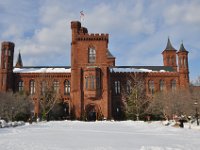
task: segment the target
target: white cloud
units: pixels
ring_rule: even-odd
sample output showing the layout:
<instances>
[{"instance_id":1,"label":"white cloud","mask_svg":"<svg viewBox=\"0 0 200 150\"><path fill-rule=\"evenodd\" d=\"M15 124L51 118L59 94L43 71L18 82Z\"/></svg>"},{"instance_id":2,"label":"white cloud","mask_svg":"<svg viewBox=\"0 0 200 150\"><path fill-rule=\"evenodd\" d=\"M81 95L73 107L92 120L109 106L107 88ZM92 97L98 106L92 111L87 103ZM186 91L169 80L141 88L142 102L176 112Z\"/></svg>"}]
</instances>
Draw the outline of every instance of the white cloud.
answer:
<instances>
[{"instance_id":1,"label":"white cloud","mask_svg":"<svg viewBox=\"0 0 200 150\"><path fill-rule=\"evenodd\" d=\"M153 0L145 1L147 0L122 1L118 0L99 0L95 1L79 0L75 1L65 0L37 0L33 1L21 0L8 0L4 1L0 1L0 17L5 19L0 19L0 41L10 40L16 43L16 52L21 49L23 61L25 65L70 65L70 49L71 35L70 22L73 20L79 20L79 13L82 9L85 14L85 21L83 22L83 26L87 27L90 33L110 33L109 47L112 54L116 56L118 65L162 65L162 57L161 53L166 45L167 37L170 36L173 44L178 49L182 39L184 42L185 46L189 51L190 60L197 63L200 56L199 52L200 42L199 44L200 24L200 2L197 0L190 1L186 0L182 0L181 3L177 1L173 1L161 0L157 1Z\"/></svg>"},{"instance_id":2,"label":"white cloud","mask_svg":"<svg viewBox=\"0 0 200 150\"><path fill-rule=\"evenodd\" d=\"M165 10L164 17L166 17L166 23L171 24L169 25L182 24L187 24L192 25L192 26L200 23L200 16L199 18L200 10L200 1L195 0L193 1L183 1L181 4L179 3L172 4L171 6L166 8Z\"/></svg>"}]
</instances>

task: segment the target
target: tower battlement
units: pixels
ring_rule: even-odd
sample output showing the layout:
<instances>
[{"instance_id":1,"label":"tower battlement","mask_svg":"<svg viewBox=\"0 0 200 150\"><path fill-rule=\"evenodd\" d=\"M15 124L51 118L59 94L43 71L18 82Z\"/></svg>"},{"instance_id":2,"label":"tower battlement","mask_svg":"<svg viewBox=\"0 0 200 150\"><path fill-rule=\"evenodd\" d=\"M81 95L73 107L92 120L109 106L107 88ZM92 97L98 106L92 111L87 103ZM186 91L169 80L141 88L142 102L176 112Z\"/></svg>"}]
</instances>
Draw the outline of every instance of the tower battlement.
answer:
<instances>
[{"instance_id":1,"label":"tower battlement","mask_svg":"<svg viewBox=\"0 0 200 150\"><path fill-rule=\"evenodd\" d=\"M72 21L71 24L71 28L73 32L71 33L73 33L72 38L73 36L76 40L81 41L97 40L100 41L100 40L104 40L108 41L109 37L109 34L100 33L102 34L96 33L95 34L93 33L89 34L87 28L81 26L81 23L78 21Z\"/></svg>"},{"instance_id":2,"label":"tower battlement","mask_svg":"<svg viewBox=\"0 0 200 150\"><path fill-rule=\"evenodd\" d=\"M5 41L3 42L2 43L2 48L8 47L6 48L10 47L14 47L15 45L13 42Z\"/></svg>"},{"instance_id":3,"label":"tower battlement","mask_svg":"<svg viewBox=\"0 0 200 150\"><path fill-rule=\"evenodd\" d=\"M102 34L104 33L98 34L91 34L85 33L87 34L80 34L77 36L77 40L81 41L84 40L82 41L93 40L108 40L109 39L109 35L107 34Z\"/></svg>"}]
</instances>

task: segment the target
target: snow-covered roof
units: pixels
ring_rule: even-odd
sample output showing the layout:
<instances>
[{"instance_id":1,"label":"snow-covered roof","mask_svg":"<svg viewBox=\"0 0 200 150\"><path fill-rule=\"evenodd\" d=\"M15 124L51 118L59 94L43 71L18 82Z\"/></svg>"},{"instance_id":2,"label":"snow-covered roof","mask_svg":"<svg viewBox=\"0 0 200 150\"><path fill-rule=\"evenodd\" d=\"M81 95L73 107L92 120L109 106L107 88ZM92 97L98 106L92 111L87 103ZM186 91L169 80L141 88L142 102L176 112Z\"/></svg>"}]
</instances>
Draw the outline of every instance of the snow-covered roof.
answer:
<instances>
[{"instance_id":1,"label":"snow-covered roof","mask_svg":"<svg viewBox=\"0 0 200 150\"><path fill-rule=\"evenodd\" d=\"M163 66L118 66L116 67L111 67L110 70L112 72L125 72L123 73L130 72L169 72L173 71L171 68Z\"/></svg>"},{"instance_id":2,"label":"snow-covered roof","mask_svg":"<svg viewBox=\"0 0 200 150\"><path fill-rule=\"evenodd\" d=\"M15 73L71 73L71 68L61 67L57 68L59 67L46 67L48 68L43 67L39 68L40 67L31 67L33 68L29 67L24 67L26 68L14 68L13 71Z\"/></svg>"},{"instance_id":3,"label":"snow-covered roof","mask_svg":"<svg viewBox=\"0 0 200 150\"><path fill-rule=\"evenodd\" d=\"M141 68L142 69L130 68L113 68L112 67L111 72L154 72L152 70Z\"/></svg>"}]
</instances>

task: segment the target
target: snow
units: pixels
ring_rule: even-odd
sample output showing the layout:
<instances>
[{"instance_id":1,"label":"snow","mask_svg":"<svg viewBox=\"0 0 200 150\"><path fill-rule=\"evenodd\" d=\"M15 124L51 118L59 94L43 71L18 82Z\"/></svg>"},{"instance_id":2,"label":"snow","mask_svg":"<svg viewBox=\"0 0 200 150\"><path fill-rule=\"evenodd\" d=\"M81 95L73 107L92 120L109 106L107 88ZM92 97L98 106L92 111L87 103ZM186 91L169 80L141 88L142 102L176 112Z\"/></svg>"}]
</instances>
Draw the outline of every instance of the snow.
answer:
<instances>
[{"instance_id":1,"label":"snow","mask_svg":"<svg viewBox=\"0 0 200 150\"><path fill-rule=\"evenodd\" d=\"M111 72L167 72L165 70L155 71L149 69L139 68L141 69L133 68L111 68Z\"/></svg>"},{"instance_id":2,"label":"snow","mask_svg":"<svg viewBox=\"0 0 200 150\"><path fill-rule=\"evenodd\" d=\"M199 143L200 135L200 128L193 129L183 128L177 128L170 126L166 126L161 122L154 122L150 123L144 122L135 122L131 121L117 122L112 121L92 122L66 121L56 121L54 122L43 122L12 128L0 128L0 150L196 150L200 149L200 141Z\"/></svg>"},{"instance_id":3,"label":"snow","mask_svg":"<svg viewBox=\"0 0 200 150\"><path fill-rule=\"evenodd\" d=\"M67 68L14 68L13 71L15 73L71 73L71 68L65 69Z\"/></svg>"}]
</instances>

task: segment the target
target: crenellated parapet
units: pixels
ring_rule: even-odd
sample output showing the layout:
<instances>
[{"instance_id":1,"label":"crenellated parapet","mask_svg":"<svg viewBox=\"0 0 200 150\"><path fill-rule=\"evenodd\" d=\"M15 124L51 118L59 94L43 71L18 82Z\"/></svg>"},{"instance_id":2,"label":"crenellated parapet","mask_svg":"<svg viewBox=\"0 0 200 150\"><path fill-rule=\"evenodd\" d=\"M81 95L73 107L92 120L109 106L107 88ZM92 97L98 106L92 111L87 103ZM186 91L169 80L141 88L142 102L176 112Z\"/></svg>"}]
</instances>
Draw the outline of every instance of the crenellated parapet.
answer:
<instances>
[{"instance_id":1,"label":"crenellated parapet","mask_svg":"<svg viewBox=\"0 0 200 150\"><path fill-rule=\"evenodd\" d=\"M100 34L89 34L87 33L85 34L82 33L78 35L77 38L78 41L85 41L98 40L96 41L104 40L108 41L109 37L109 35L107 34L102 34L104 33Z\"/></svg>"},{"instance_id":2,"label":"crenellated parapet","mask_svg":"<svg viewBox=\"0 0 200 150\"><path fill-rule=\"evenodd\" d=\"M92 41L90 40L95 41L93 40L99 41L103 40L104 41L108 41L109 37L109 34L102 34L104 33L98 34L100 33L94 34L89 34L87 28L81 26L81 23L78 21L73 21L72 23L71 21L72 37L73 42L74 40L83 41Z\"/></svg>"}]
</instances>

